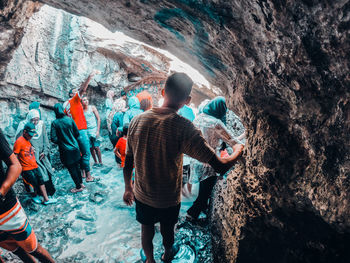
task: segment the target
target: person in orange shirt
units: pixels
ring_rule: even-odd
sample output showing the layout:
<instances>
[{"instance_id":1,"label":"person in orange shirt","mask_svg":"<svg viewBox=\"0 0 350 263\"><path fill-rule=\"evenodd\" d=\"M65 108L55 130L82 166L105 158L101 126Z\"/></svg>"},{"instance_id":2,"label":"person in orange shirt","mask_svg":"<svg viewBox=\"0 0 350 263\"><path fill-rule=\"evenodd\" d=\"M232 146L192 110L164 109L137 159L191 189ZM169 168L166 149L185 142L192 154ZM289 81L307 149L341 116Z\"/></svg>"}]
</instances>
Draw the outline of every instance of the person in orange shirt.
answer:
<instances>
[{"instance_id":1,"label":"person in orange shirt","mask_svg":"<svg viewBox=\"0 0 350 263\"><path fill-rule=\"evenodd\" d=\"M31 138L36 134L35 125L30 122L25 124L22 136L17 139L14 145L14 152L17 156L22 167L22 176L23 180L28 188L30 189L33 194L33 201L37 203L41 203L41 199L37 196L37 192L39 189L44 199L44 205L52 204L57 202L57 200L53 198L49 199L47 193L44 182L44 180L38 170L38 165L36 162L35 156L34 149L30 142Z\"/></svg>"},{"instance_id":2,"label":"person in orange shirt","mask_svg":"<svg viewBox=\"0 0 350 263\"><path fill-rule=\"evenodd\" d=\"M114 152L117 157L121 159L121 163L120 167L124 168L125 163L125 159L126 149L127 139L128 125L124 125L122 133L122 137L119 139L114 149Z\"/></svg>"},{"instance_id":3,"label":"person in orange shirt","mask_svg":"<svg viewBox=\"0 0 350 263\"><path fill-rule=\"evenodd\" d=\"M38 241L34 231L30 224L25 212L17 198L15 193L12 187L21 173L22 169L18 159L12 151L4 135L0 128L0 247L10 251L15 254L24 262L34 263L36 258L43 262L53 263L55 262L46 249L42 247ZM6 163L7 169L4 169L2 161ZM0 262L5 262L1 257L0 255Z\"/></svg>"}]
</instances>

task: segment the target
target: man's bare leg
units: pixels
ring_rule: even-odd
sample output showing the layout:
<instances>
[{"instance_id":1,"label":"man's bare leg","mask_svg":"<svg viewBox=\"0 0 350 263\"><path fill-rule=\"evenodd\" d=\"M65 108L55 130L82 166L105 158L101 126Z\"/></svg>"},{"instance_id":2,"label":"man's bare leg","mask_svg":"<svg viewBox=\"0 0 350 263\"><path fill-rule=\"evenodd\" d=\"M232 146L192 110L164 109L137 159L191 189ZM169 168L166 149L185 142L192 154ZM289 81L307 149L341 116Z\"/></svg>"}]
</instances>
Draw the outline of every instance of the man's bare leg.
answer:
<instances>
[{"instance_id":1,"label":"man's bare leg","mask_svg":"<svg viewBox=\"0 0 350 263\"><path fill-rule=\"evenodd\" d=\"M40 261L40 262L45 263L55 263L54 259L51 256L48 251L44 248L38 243L37 249L34 252L30 253L32 255Z\"/></svg>"},{"instance_id":2,"label":"man's bare leg","mask_svg":"<svg viewBox=\"0 0 350 263\"><path fill-rule=\"evenodd\" d=\"M86 172L88 171L85 171L86 177L86 182L90 182L94 181L94 179L91 175L90 171Z\"/></svg>"},{"instance_id":3,"label":"man's bare leg","mask_svg":"<svg viewBox=\"0 0 350 263\"><path fill-rule=\"evenodd\" d=\"M90 150L90 152L93 158L95 164L99 163L98 162L97 160L95 147L91 147Z\"/></svg>"},{"instance_id":4,"label":"man's bare leg","mask_svg":"<svg viewBox=\"0 0 350 263\"><path fill-rule=\"evenodd\" d=\"M167 261L172 259L173 254L172 249L174 242L174 232L175 224L162 224L161 222L160 226L160 230L163 240L163 245L165 250L164 253L163 257L164 261Z\"/></svg>"},{"instance_id":5,"label":"man's bare leg","mask_svg":"<svg viewBox=\"0 0 350 263\"><path fill-rule=\"evenodd\" d=\"M141 228L141 235L142 247L145 253L147 260L146 262L149 263L155 263L153 252L153 240L155 232L154 229L154 225L143 225L142 223Z\"/></svg>"},{"instance_id":6,"label":"man's bare leg","mask_svg":"<svg viewBox=\"0 0 350 263\"><path fill-rule=\"evenodd\" d=\"M45 202L49 200L46 189L45 185L40 185L39 187L42 194Z\"/></svg>"},{"instance_id":7,"label":"man's bare leg","mask_svg":"<svg viewBox=\"0 0 350 263\"><path fill-rule=\"evenodd\" d=\"M24 262L27 263L34 263L36 262L35 258L31 255L29 254L21 248L19 247L16 251L12 252L16 255Z\"/></svg>"},{"instance_id":8,"label":"man's bare leg","mask_svg":"<svg viewBox=\"0 0 350 263\"><path fill-rule=\"evenodd\" d=\"M97 153L98 159L100 164L104 164L102 162L102 158L101 151L99 147L95 147L95 152Z\"/></svg>"}]
</instances>

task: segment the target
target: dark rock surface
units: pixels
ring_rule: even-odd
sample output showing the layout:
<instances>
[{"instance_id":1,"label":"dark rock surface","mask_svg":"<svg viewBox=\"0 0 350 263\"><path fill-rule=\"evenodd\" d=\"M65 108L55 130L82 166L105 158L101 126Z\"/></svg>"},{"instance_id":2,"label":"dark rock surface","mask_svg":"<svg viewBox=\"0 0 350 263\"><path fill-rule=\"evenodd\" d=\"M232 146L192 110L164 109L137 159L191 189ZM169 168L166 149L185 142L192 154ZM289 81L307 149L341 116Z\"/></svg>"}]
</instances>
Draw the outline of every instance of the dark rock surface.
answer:
<instances>
[{"instance_id":1,"label":"dark rock surface","mask_svg":"<svg viewBox=\"0 0 350 263\"><path fill-rule=\"evenodd\" d=\"M164 1L122 1L45 0L44 2L77 14L89 17L113 30L120 30L135 38L168 50L201 71L226 94L231 108L241 117L247 131L247 141L243 159L228 179L217 186L211 219L215 262L347 262L350 226L349 195L350 156L349 47L350 3L346 0L304 0L300 1L268 0L247 1L243 0L215 1L182 0ZM22 12L23 8L18 8L15 12ZM2 63L8 63L6 55Z\"/></svg>"}]
</instances>

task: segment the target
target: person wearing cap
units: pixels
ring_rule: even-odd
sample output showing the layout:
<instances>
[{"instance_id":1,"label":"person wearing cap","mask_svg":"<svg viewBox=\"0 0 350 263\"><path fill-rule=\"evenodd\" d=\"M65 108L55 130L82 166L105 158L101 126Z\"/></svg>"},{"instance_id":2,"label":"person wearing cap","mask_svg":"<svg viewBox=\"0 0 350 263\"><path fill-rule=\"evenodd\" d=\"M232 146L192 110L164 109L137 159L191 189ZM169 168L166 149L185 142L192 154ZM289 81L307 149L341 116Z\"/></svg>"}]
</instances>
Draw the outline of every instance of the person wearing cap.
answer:
<instances>
[{"instance_id":1,"label":"person wearing cap","mask_svg":"<svg viewBox=\"0 0 350 263\"><path fill-rule=\"evenodd\" d=\"M18 256L23 262L36 262L34 257L38 259L42 262L54 262L48 251L41 246L37 239L33 229L30 224L24 211L12 187L18 178L22 170L21 165L10 147L1 130L0 131L0 223L0 247L12 252ZM5 170L2 163L5 162L7 169ZM0 262L3 262L0 256Z\"/></svg>"},{"instance_id":2,"label":"person wearing cap","mask_svg":"<svg viewBox=\"0 0 350 263\"><path fill-rule=\"evenodd\" d=\"M37 196L37 192L41 193L44 199L43 203L46 205L55 203L58 201L53 198L49 199L47 193L44 180L38 169L38 165L36 161L34 149L30 141L32 137L36 135L35 125L30 122L25 124L22 135L15 142L13 151L17 156L22 167L22 177L27 189L31 191L33 195L33 201L37 203L42 203L41 199Z\"/></svg>"},{"instance_id":3,"label":"person wearing cap","mask_svg":"<svg viewBox=\"0 0 350 263\"><path fill-rule=\"evenodd\" d=\"M53 169L49 159L49 148L50 146L45 125L45 123L41 120L40 115L39 109L31 109L28 113L26 118L23 124L19 124L17 129L16 136L17 140L23 133L23 129L25 124L29 122L34 123L36 131L36 135L31 139L31 143L34 148L35 156L39 171L44 180L46 189L49 196L52 196L55 192L55 188L52 181L52 177L54 176L54 169Z\"/></svg>"}]
</instances>

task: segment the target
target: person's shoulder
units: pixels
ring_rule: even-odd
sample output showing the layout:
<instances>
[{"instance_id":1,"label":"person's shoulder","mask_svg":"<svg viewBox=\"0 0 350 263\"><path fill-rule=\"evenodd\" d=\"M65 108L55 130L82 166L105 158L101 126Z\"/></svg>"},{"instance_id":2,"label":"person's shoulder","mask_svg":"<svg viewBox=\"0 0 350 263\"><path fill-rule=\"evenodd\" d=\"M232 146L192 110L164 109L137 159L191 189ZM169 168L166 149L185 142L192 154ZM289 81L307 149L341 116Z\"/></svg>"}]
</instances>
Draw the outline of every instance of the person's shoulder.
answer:
<instances>
[{"instance_id":1,"label":"person's shoulder","mask_svg":"<svg viewBox=\"0 0 350 263\"><path fill-rule=\"evenodd\" d=\"M23 142L23 140L25 140L23 136L21 136L15 141L18 142Z\"/></svg>"},{"instance_id":2,"label":"person's shoulder","mask_svg":"<svg viewBox=\"0 0 350 263\"><path fill-rule=\"evenodd\" d=\"M188 119L178 114L174 114L173 119L174 117L174 120L180 124L187 126L193 126L192 122Z\"/></svg>"},{"instance_id":3,"label":"person's shoulder","mask_svg":"<svg viewBox=\"0 0 350 263\"><path fill-rule=\"evenodd\" d=\"M19 147L25 143L25 140L23 136L21 136L15 141L14 146Z\"/></svg>"}]
</instances>

